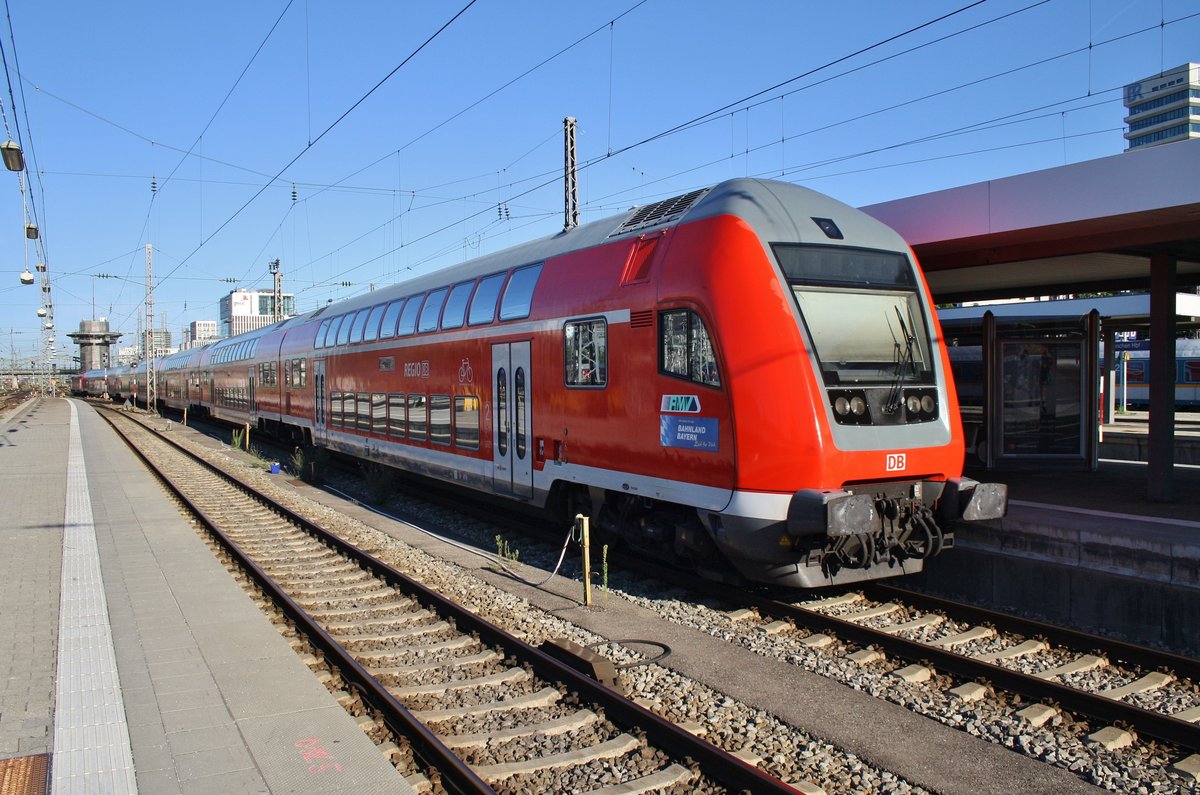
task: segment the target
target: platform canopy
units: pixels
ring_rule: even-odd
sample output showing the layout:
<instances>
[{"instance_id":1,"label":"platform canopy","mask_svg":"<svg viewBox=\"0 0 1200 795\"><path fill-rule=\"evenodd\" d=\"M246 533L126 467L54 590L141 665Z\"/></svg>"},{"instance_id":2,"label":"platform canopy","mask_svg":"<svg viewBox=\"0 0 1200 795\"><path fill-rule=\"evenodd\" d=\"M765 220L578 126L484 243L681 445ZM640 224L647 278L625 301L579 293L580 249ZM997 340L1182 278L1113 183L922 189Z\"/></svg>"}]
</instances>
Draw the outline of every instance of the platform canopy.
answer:
<instances>
[{"instance_id":1,"label":"platform canopy","mask_svg":"<svg viewBox=\"0 0 1200 795\"><path fill-rule=\"evenodd\" d=\"M1113 156L968 185L864 207L864 211L893 227L909 242L922 265L935 300L939 304L1012 297L1029 297L1137 290L1149 292L1150 362L1173 360L1177 323L1177 287L1200 285L1200 138L1127 151ZM1174 428L1174 385L1170 379L1151 379L1148 489L1153 500L1173 500Z\"/></svg>"},{"instance_id":2,"label":"platform canopy","mask_svg":"<svg viewBox=\"0 0 1200 795\"><path fill-rule=\"evenodd\" d=\"M1177 285L1200 285L1200 138L1120 153L1109 157L983 182L868 206L861 209L893 227L910 243L921 263L938 303L1106 291L1150 289L1150 257L1163 255L1176 261Z\"/></svg>"}]
</instances>

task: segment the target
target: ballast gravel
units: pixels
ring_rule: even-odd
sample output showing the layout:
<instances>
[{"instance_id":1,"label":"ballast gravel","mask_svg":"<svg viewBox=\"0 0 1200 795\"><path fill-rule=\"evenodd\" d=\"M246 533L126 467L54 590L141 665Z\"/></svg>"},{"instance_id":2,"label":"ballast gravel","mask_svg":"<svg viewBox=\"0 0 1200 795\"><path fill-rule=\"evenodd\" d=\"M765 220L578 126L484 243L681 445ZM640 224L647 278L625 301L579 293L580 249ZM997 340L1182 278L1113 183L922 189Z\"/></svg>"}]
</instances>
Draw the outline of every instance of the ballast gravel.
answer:
<instances>
[{"instance_id":1,"label":"ballast gravel","mask_svg":"<svg viewBox=\"0 0 1200 795\"><path fill-rule=\"evenodd\" d=\"M761 760L760 768L783 781L813 783L829 793L874 792L901 795L928 792L887 771L881 770L766 713L748 706L657 664L636 665L646 659L627 647L609 645L604 652L619 664L635 664L622 675L630 696L672 721L695 723L708 740L730 752L748 754ZM549 638L565 638L583 646L606 644L606 640L529 604L526 600L490 585L458 566L436 558L301 495L258 470L250 469L243 473L258 488L298 512L335 531L354 544L495 623L520 634L534 646ZM500 785L499 792L567 792L583 790L574 777L585 774L594 786L616 782L611 765L596 763L569 774L550 772L536 776L536 785L524 776L512 781L512 790ZM439 724L439 730L465 734L507 728L491 724L486 716ZM205 449L201 453L225 468L237 461L220 450ZM643 772L650 773L667 763L650 750ZM716 791L701 779L679 790L684 793ZM494 535L494 529L478 522L474 532ZM548 719L557 715L556 709L541 710ZM628 773L621 773L619 781L629 780Z\"/></svg>"},{"instance_id":2,"label":"ballast gravel","mask_svg":"<svg viewBox=\"0 0 1200 795\"><path fill-rule=\"evenodd\" d=\"M838 641L819 649L805 646L803 632L766 633L758 622L732 622L721 605L703 605L659 583L631 579L605 570L606 588L665 619L773 659L778 659L904 706L914 712L1072 772L1084 780L1113 791L1135 793L1198 792L1197 787L1169 770L1180 751L1142 740L1125 749L1110 751L1087 741L1087 736L1102 727L1059 713L1037 728L1015 714L1029 703L1011 694L990 692L984 700L969 703L947 692L961 682L935 672L929 682L911 685L890 674L904 664L885 659L863 666L845 657L858 647ZM762 760L762 768L785 781L810 781L830 792L918 792L923 790L819 741L759 710L754 710L658 665L632 668L623 675L633 697L655 695L651 709L675 721L701 724L709 740L731 752L746 750ZM523 599L491 586L454 565L443 562L278 485L268 475L256 476L258 487L345 535L347 539L511 630L519 630L534 645L549 637L565 637L585 646L602 640L526 603ZM489 523L464 521L435 506L407 499L402 511L434 523L452 523L457 532L485 550L501 532ZM1134 703L1178 705L1168 713L1196 705L1193 683L1182 683L1162 691L1129 697ZM1073 655L1053 650L1026 657L1009 658L1001 663L1022 672L1042 670L1068 661ZM552 569L559 552L534 539L518 539L522 559L536 568ZM947 621L907 636L923 639L945 637L968 629L970 625ZM1011 639L983 638L957 648L976 654L1011 646ZM904 610L872 621L888 627L917 618L922 613ZM609 646L605 652L617 662L633 662L637 657L626 647ZM862 609L861 603L825 611L840 615ZM1125 683L1110 673L1103 686ZM579 577L569 562L560 574ZM210 451L210 455L229 461L223 453Z\"/></svg>"}]
</instances>

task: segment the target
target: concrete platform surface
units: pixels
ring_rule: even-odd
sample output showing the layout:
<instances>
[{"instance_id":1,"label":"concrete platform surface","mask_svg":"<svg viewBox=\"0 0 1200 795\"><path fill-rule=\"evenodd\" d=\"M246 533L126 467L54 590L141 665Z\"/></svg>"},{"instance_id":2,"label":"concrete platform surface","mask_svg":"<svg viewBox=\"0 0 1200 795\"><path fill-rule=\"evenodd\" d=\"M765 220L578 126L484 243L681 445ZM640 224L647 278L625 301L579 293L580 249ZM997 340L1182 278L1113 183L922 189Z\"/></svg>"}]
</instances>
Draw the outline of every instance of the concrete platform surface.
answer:
<instances>
[{"instance_id":1,"label":"concrete platform surface","mask_svg":"<svg viewBox=\"0 0 1200 795\"><path fill-rule=\"evenodd\" d=\"M307 668L216 559L140 464L88 405L77 401L44 399L25 407L0 426L0 492L7 496L0 517L0 537L7 552L0 561L0 759L49 752L55 792L412 792L411 788ZM95 592L79 589L94 578Z\"/></svg>"}]
</instances>

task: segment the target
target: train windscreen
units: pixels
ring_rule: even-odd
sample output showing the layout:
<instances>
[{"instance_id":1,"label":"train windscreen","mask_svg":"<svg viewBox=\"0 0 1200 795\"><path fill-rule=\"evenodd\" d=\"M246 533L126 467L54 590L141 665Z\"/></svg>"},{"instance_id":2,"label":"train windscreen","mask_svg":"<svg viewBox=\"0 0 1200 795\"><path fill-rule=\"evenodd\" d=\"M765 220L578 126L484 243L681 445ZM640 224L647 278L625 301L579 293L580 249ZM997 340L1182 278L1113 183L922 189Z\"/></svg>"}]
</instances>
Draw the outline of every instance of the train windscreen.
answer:
<instances>
[{"instance_id":1,"label":"train windscreen","mask_svg":"<svg viewBox=\"0 0 1200 795\"><path fill-rule=\"evenodd\" d=\"M774 249L794 297L828 386L852 384L890 384L900 377L910 384L933 382L928 325L917 290L917 281L909 260L903 254L842 247L775 244Z\"/></svg>"}]
</instances>

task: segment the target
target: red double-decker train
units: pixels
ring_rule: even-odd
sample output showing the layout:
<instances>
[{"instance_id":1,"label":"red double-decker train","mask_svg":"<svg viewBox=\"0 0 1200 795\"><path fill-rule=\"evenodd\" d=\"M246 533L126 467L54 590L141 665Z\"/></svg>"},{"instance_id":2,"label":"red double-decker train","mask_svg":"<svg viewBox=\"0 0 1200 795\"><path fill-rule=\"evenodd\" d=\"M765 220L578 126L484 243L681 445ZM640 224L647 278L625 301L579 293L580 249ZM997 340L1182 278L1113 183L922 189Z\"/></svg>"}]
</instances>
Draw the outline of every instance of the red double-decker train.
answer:
<instances>
[{"instance_id":1,"label":"red double-decker train","mask_svg":"<svg viewBox=\"0 0 1200 795\"><path fill-rule=\"evenodd\" d=\"M537 506L565 518L579 513L648 553L768 584L813 587L913 572L949 542L947 522L1000 517L1006 509L1006 489L961 477L965 447L948 359L926 285L910 249L895 232L860 211L794 184L738 179L632 210L154 362L159 401L372 462ZM76 388L86 394L145 395L145 366L84 373Z\"/></svg>"}]
</instances>

